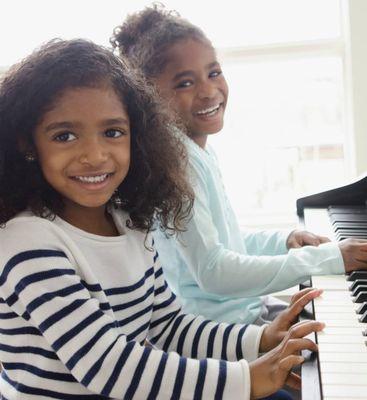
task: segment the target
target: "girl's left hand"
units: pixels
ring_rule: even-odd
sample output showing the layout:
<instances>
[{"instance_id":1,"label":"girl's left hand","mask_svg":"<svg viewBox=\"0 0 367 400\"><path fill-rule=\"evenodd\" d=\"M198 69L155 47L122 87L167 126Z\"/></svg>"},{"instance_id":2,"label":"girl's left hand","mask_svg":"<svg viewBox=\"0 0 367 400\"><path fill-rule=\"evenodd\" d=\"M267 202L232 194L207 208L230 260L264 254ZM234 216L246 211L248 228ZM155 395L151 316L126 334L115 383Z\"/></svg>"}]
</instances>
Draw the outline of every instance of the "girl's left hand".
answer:
<instances>
[{"instance_id":1,"label":"girl's left hand","mask_svg":"<svg viewBox=\"0 0 367 400\"><path fill-rule=\"evenodd\" d=\"M313 233L307 231L295 230L294 230L289 235L286 243L287 249L295 248L299 248L307 245L316 246L323 243L329 242L330 240L329 238L313 234Z\"/></svg>"},{"instance_id":2,"label":"girl's left hand","mask_svg":"<svg viewBox=\"0 0 367 400\"><path fill-rule=\"evenodd\" d=\"M322 293L322 289L307 288L297 292L292 298L289 307L278 315L264 330L261 338L259 352L266 352L277 346L283 339L292 325L296 323L298 316L309 302L317 297Z\"/></svg>"}]
</instances>

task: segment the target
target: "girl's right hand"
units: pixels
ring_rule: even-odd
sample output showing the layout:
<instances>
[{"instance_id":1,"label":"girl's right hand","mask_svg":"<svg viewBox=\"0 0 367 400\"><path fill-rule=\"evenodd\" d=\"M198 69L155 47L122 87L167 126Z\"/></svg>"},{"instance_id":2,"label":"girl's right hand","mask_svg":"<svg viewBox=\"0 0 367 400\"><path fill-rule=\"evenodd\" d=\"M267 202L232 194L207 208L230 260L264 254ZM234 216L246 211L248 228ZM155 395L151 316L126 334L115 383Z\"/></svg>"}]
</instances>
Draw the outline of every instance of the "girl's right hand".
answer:
<instances>
[{"instance_id":1,"label":"girl's right hand","mask_svg":"<svg viewBox=\"0 0 367 400\"><path fill-rule=\"evenodd\" d=\"M339 248L342 254L345 270L347 272L351 272L360 269L367 270L367 240L359 239L345 239L338 243Z\"/></svg>"},{"instance_id":2,"label":"girl's right hand","mask_svg":"<svg viewBox=\"0 0 367 400\"><path fill-rule=\"evenodd\" d=\"M291 371L292 368L303 363L304 359L300 354L300 351L307 349L311 351L317 351L317 345L309 339L303 337L313 332L321 331L325 325L317 321L304 321L292 326L280 344L272 350L256 360L250 363L251 389L251 399L258 399L269 395L282 388L284 384L299 390L301 381L300 376Z\"/></svg>"}]
</instances>

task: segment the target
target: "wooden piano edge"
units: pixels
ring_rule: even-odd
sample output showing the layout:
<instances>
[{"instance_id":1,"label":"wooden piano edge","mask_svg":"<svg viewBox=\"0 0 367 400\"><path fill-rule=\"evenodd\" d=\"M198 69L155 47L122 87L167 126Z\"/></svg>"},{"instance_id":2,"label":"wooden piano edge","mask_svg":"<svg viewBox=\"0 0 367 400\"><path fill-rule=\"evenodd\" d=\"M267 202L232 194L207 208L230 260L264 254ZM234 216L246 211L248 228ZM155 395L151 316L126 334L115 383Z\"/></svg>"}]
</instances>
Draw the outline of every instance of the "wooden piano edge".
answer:
<instances>
[{"instance_id":1,"label":"wooden piano edge","mask_svg":"<svg viewBox=\"0 0 367 400\"><path fill-rule=\"evenodd\" d=\"M322 400L322 391L320 373L320 365L319 360L318 353L313 353L307 350L302 352L302 354L305 358L305 360L301 367L302 389L301 387L302 400ZM314 319L315 312L314 307L313 301L307 305L304 310L301 314L299 319L300 321L305 320ZM311 279L300 285L300 289L312 286ZM313 335L313 339L317 344L317 338L316 334L312 334Z\"/></svg>"}]
</instances>

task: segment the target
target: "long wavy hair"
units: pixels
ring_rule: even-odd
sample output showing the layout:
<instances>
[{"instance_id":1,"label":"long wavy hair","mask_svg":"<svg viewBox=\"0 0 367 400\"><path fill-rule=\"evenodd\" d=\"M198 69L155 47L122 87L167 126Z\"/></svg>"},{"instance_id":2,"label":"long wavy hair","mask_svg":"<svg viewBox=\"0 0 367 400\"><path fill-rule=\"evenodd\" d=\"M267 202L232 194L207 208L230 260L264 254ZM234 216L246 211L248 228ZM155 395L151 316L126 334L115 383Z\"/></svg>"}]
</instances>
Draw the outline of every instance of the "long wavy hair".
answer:
<instances>
[{"instance_id":1,"label":"long wavy hair","mask_svg":"<svg viewBox=\"0 0 367 400\"><path fill-rule=\"evenodd\" d=\"M132 68L124 58L114 56L111 50L97 45L87 40L66 40L54 39L41 47L21 62L15 65L5 74L0 83L0 224L4 224L18 213L28 208L36 215L50 219L64 208L62 196L51 187L45 179L37 161L31 163L26 161L24 152L19 143L24 143L33 148L33 134L42 117L65 90L72 88L110 86L127 109L131 126L131 163L127 176L118 188L118 193L122 201L121 208L130 214L130 227L148 231L152 229L156 219L163 230L175 232L183 230L192 207L193 194L185 176L187 154L179 134L175 134L171 117L150 84Z\"/></svg>"}]
</instances>

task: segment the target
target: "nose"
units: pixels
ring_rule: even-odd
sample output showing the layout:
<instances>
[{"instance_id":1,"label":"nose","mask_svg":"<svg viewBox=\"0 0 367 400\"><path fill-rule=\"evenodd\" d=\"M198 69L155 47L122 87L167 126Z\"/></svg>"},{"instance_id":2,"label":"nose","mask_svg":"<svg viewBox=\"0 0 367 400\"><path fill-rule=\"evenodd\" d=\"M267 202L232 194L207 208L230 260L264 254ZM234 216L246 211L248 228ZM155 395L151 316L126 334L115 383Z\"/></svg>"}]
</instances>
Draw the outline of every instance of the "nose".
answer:
<instances>
[{"instance_id":1,"label":"nose","mask_svg":"<svg viewBox=\"0 0 367 400\"><path fill-rule=\"evenodd\" d=\"M80 157L80 162L83 164L87 164L93 167L97 167L103 164L108 158L108 151L105 145L97 138L91 138L83 143L81 152Z\"/></svg>"},{"instance_id":2,"label":"nose","mask_svg":"<svg viewBox=\"0 0 367 400\"><path fill-rule=\"evenodd\" d=\"M204 81L203 81L199 84L198 93L198 97L201 99L209 99L214 98L217 92L217 89L214 82L208 79Z\"/></svg>"}]
</instances>

